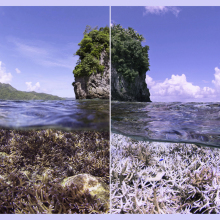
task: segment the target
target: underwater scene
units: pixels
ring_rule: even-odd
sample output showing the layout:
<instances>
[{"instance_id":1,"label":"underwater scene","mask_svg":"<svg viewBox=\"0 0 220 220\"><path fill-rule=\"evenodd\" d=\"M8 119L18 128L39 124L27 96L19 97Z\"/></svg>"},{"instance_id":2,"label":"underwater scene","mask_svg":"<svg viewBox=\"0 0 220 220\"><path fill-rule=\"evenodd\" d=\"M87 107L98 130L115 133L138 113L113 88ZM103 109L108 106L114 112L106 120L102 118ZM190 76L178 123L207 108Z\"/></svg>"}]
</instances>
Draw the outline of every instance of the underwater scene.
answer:
<instances>
[{"instance_id":1,"label":"underwater scene","mask_svg":"<svg viewBox=\"0 0 220 220\"><path fill-rule=\"evenodd\" d=\"M0 201L0 214L41 214L39 213L57 214L89 213L100 214L109 213L109 132L109 100L72 100L50 101L7 101L1 100L0 105Z\"/></svg>"},{"instance_id":2,"label":"underwater scene","mask_svg":"<svg viewBox=\"0 0 220 220\"><path fill-rule=\"evenodd\" d=\"M187 103L175 102L165 103L159 102L151 103L129 102L124 102L112 101L111 106L111 166L110 170L111 182L111 214L175 214L179 213L184 214L215 214L220 213L220 133L220 122L219 117L220 107L220 103L211 103L196 102Z\"/></svg>"}]
</instances>

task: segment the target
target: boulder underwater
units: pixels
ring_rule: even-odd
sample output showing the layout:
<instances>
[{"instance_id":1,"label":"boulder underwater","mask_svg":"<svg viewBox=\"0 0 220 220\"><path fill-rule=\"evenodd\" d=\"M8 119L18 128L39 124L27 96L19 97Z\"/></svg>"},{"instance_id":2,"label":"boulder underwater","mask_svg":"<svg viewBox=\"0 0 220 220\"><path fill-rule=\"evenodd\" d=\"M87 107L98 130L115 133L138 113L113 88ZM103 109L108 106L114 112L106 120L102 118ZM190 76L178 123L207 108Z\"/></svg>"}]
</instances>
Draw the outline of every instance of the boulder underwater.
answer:
<instances>
[{"instance_id":1,"label":"boulder underwater","mask_svg":"<svg viewBox=\"0 0 220 220\"><path fill-rule=\"evenodd\" d=\"M61 184L64 187L70 187L71 185L76 186L81 193L85 193L86 190L90 191L89 192L92 196L96 196L97 199L100 199L101 202L106 204L109 208L109 203L110 195L109 186L100 180L100 178L93 176L89 174L83 173L85 174L80 174L73 176L68 177L63 180Z\"/></svg>"}]
</instances>

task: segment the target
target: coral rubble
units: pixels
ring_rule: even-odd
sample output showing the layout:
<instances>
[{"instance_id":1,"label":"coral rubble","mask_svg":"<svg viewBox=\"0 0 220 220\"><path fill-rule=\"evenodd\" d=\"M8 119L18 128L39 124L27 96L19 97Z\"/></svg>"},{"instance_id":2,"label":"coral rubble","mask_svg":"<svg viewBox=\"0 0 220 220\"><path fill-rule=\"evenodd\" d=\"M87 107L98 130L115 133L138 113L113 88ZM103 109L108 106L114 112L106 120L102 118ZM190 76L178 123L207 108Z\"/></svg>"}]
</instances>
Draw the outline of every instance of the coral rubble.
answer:
<instances>
[{"instance_id":1,"label":"coral rubble","mask_svg":"<svg viewBox=\"0 0 220 220\"><path fill-rule=\"evenodd\" d=\"M99 198L94 194L92 195L88 190L80 191L79 186L73 182L70 185L62 186L62 182L65 178L84 173L89 174L99 179L108 189L109 181L109 132L83 131L64 131L48 129L42 130L14 130L0 129L0 213L33 213L109 213L109 199L104 200Z\"/></svg>"},{"instance_id":2,"label":"coral rubble","mask_svg":"<svg viewBox=\"0 0 220 220\"><path fill-rule=\"evenodd\" d=\"M111 168L110 172L111 178L111 214L124 213L144 213L161 214L182 213L189 214L194 213L198 214L201 213L220 213L220 149L199 146L192 144L177 143L147 142L137 141L124 136L112 133L111 138Z\"/></svg>"}]
</instances>

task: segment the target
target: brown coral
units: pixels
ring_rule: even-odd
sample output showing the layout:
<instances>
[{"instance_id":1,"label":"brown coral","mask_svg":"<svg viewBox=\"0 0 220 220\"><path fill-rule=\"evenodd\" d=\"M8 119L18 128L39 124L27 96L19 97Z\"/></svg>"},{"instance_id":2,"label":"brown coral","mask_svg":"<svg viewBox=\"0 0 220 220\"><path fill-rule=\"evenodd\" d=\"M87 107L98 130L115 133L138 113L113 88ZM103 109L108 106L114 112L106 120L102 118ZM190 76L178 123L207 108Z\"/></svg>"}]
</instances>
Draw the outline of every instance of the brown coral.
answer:
<instances>
[{"instance_id":1,"label":"brown coral","mask_svg":"<svg viewBox=\"0 0 220 220\"><path fill-rule=\"evenodd\" d=\"M43 130L12 130L0 129L0 213L107 213L108 209L106 203L91 195L89 191L79 192L77 186L62 188L61 183L64 178L82 173L87 173L100 178L105 184L109 184L109 132L81 131L76 131L72 132L53 130L49 129Z\"/></svg>"}]
</instances>

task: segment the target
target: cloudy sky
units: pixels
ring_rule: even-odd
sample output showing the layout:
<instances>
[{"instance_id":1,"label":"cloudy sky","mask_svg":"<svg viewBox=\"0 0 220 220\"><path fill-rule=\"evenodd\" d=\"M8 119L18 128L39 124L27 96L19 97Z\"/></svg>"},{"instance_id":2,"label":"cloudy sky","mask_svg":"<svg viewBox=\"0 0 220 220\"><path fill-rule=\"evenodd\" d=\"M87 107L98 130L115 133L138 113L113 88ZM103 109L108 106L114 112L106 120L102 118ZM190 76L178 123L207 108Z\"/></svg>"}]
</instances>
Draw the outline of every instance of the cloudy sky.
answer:
<instances>
[{"instance_id":1,"label":"cloudy sky","mask_svg":"<svg viewBox=\"0 0 220 220\"><path fill-rule=\"evenodd\" d=\"M75 97L74 91L72 85L74 78L72 72L76 64L78 57L73 55L79 47L78 44L82 39L86 25L104 27L109 24L109 7L2 7L0 9L0 83L8 83L15 88L22 91L31 91L42 92L63 97Z\"/></svg>"},{"instance_id":2,"label":"cloudy sky","mask_svg":"<svg viewBox=\"0 0 220 220\"><path fill-rule=\"evenodd\" d=\"M220 101L220 26L218 24L220 20L220 7L168 7L163 6L159 7L111 7L111 23L120 24L125 28L131 27L144 36L146 40L143 44L149 46L150 71L146 72L146 81L151 94L151 101L195 101Z\"/></svg>"}]
</instances>

